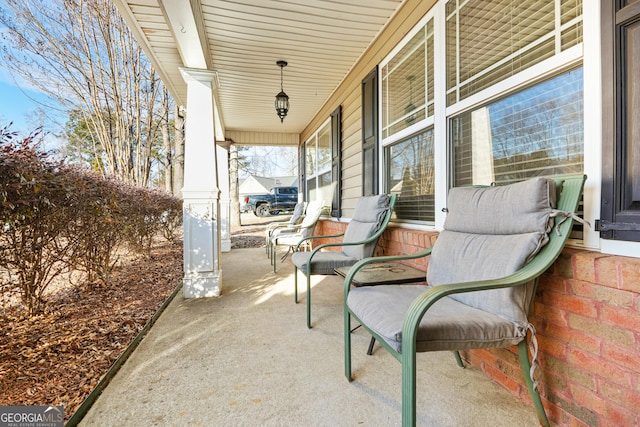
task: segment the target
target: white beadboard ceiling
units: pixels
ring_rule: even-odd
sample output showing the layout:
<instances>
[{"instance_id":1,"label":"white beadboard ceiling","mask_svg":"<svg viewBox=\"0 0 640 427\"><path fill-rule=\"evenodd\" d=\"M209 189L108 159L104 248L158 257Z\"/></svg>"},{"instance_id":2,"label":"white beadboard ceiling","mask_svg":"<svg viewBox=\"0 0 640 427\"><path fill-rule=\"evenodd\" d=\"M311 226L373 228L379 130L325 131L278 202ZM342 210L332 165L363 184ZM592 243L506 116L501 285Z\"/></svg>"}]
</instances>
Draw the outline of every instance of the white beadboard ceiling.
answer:
<instances>
[{"instance_id":1,"label":"white beadboard ceiling","mask_svg":"<svg viewBox=\"0 0 640 427\"><path fill-rule=\"evenodd\" d=\"M219 84L216 95L224 131L249 132L300 133L402 4L402 0L113 0L178 103L186 106L186 86L179 71L180 67L205 68L217 72ZM280 68L275 64L279 59L289 62L284 69L284 90L290 98L290 110L282 125L276 114L274 106L275 95L280 91Z\"/></svg>"}]
</instances>

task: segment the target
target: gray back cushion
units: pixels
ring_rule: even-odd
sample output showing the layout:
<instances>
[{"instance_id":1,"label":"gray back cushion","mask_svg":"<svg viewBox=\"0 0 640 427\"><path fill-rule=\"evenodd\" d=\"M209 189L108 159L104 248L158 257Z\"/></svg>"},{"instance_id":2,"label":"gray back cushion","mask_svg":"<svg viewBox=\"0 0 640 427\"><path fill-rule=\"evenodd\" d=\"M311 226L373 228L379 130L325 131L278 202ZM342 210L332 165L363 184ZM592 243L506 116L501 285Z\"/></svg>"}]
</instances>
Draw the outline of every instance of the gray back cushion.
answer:
<instances>
[{"instance_id":1,"label":"gray back cushion","mask_svg":"<svg viewBox=\"0 0 640 427\"><path fill-rule=\"evenodd\" d=\"M372 236L379 228L389 208L389 197L385 194L381 195L362 197L358 200L353 216L346 229L343 240L345 242L355 242L364 240ZM378 241L374 241L363 245L343 246L343 253L350 257L361 259L372 256Z\"/></svg>"},{"instance_id":2,"label":"gray back cushion","mask_svg":"<svg viewBox=\"0 0 640 427\"><path fill-rule=\"evenodd\" d=\"M552 210L555 206L556 196L555 181L544 178L536 178L506 186L478 188L466 187L455 188L450 191L447 208L448 212L443 231L439 235L430 258L426 279L432 285L438 285L499 278L511 274L526 264L548 240L548 233L553 225ZM460 302L493 313L508 320L526 323L533 287L533 283L525 286L496 290L474 292L462 295L451 295Z\"/></svg>"},{"instance_id":3,"label":"gray back cushion","mask_svg":"<svg viewBox=\"0 0 640 427\"><path fill-rule=\"evenodd\" d=\"M313 201L308 204L306 209L306 213L300 225L301 230L302 229L314 226L317 222L321 214L324 207L324 201Z\"/></svg>"},{"instance_id":4,"label":"gray back cushion","mask_svg":"<svg viewBox=\"0 0 640 427\"><path fill-rule=\"evenodd\" d=\"M303 218L303 214L305 210L306 204L306 202L298 202L295 206L291 217L289 221L289 224L293 225L297 225Z\"/></svg>"}]
</instances>

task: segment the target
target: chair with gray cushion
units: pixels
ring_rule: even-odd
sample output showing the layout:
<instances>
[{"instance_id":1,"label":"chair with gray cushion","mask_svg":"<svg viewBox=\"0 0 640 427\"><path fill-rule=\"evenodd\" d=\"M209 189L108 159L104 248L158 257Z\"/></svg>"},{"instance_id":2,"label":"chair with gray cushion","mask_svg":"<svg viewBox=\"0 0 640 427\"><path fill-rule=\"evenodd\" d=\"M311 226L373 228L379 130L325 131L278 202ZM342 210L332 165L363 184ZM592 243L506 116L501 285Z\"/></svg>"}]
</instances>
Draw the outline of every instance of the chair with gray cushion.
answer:
<instances>
[{"instance_id":1,"label":"chair with gray cushion","mask_svg":"<svg viewBox=\"0 0 640 427\"><path fill-rule=\"evenodd\" d=\"M407 256L369 258L361 261L351 268L345 279L344 304L345 374L351 382L351 317L355 319L402 364L402 417L404 426L416 425L416 352L453 350L458 364L463 367L458 350L518 346L521 368L540 422L549 425L534 379L537 346L534 327L528 322L528 314L540 275L551 266L561 252L569 235L574 219L580 220L575 214L586 176L555 179L537 178L501 187L479 187L454 188L449 192L444 228L433 246L419 253ZM352 288L351 282L358 270L373 262L384 262L418 258L430 255L426 277L429 285L386 285ZM530 336L533 363L528 359L527 332Z\"/></svg>"},{"instance_id":2,"label":"chair with gray cushion","mask_svg":"<svg viewBox=\"0 0 640 427\"><path fill-rule=\"evenodd\" d=\"M300 242L304 241L313 234L315 228L320 217L326 210L325 201L313 201L308 203L304 217L301 223L296 226L294 232L289 232L277 233L270 238L271 254L271 262L276 273L277 260L276 255L278 246L286 246L288 250L281 258L281 262L285 260L288 255Z\"/></svg>"},{"instance_id":3,"label":"chair with gray cushion","mask_svg":"<svg viewBox=\"0 0 640 427\"><path fill-rule=\"evenodd\" d=\"M271 258L271 251L272 247L271 242L272 238L280 234L289 233L293 233L298 231L298 226L304 218L306 206L306 202L298 202L295 206L289 221L282 221L268 224L265 229L265 245L267 257Z\"/></svg>"},{"instance_id":4,"label":"chair with gray cushion","mask_svg":"<svg viewBox=\"0 0 640 427\"><path fill-rule=\"evenodd\" d=\"M334 275L336 268L354 265L360 260L374 255L378 240L388 224L392 214L396 199L396 195L389 196L385 194L373 196L361 197L357 203L352 217L344 233L328 236L312 236L299 243L303 244L314 239L342 238L341 242L321 244L309 252L301 252L298 247L292 256L292 261L294 265L294 294L295 302L298 303L298 269L306 276L307 290L306 302L307 308L307 326L311 328L310 304L311 298L311 291L310 280L311 275ZM325 250L333 247L342 247L342 251Z\"/></svg>"}]
</instances>

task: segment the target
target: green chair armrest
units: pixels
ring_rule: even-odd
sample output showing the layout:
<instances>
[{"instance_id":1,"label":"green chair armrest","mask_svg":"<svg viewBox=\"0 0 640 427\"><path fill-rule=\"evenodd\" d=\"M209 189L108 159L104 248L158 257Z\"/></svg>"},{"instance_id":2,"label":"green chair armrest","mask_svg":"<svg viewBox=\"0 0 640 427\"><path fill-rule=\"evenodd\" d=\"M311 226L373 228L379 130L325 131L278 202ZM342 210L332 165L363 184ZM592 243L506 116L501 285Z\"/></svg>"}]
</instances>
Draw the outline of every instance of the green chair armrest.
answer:
<instances>
[{"instance_id":1,"label":"green chair armrest","mask_svg":"<svg viewBox=\"0 0 640 427\"><path fill-rule=\"evenodd\" d=\"M296 245L295 251L298 251L300 246L305 242L313 239L328 238L333 238L340 237L344 235L344 233L339 233L341 234L329 235L320 235L310 236L303 239Z\"/></svg>"},{"instance_id":2,"label":"green chair armrest","mask_svg":"<svg viewBox=\"0 0 640 427\"><path fill-rule=\"evenodd\" d=\"M395 204L397 200L397 195L394 194L389 197L389 207L377 231L368 238L364 240L353 242L340 242L323 244L314 249L310 255L308 261L307 266L308 270L310 268L311 260L316 253L325 248L330 247L334 247L353 246L365 244L377 240L385 230L391 218ZM316 236L319 237L324 237L328 238L333 237L339 237L344 235L344 233L332 236Z\"/></svg>"},{"instance_id":3,"label":"green chair armrest","mask_svg":"<svg viewBox=\"0 0 640 427\"><path fill-rule=\"evenodd\" d=\"M560 254L569 236L573 223L572 217L565 221L557 217L554 222L558 225L549 233L550 239L533 260L511 275L499 279L442 285L428 289L414 301L407 314L403 326L402 347L403 351L415 352L415 341L419 323L426 312L437 300L451 294L517 286L521 285L537 278L553 264ZM563 194L557 209L574 213L579 203L579 197L582 191L586 176L578 176L558 180L562 187Z\"/></svg>"},{"instance_id":4,"label":"green chair armrest","mask_svg":"<svg viewBox=\"0 0 640 427\"><path fill-rule=\"evenodd\" d=\"M345 302L351 287L353 279L359 270L370 264L377 263L391 262L422 258L430 255L432 248L430 247L411 254L390 256L370 257L359 261L350 268L344 282L344 292Z\"/></svg>"},{"instance_id":5,"label":"green chair armrest","mask_svg":"<svg viewBox=\"0 0 640 427\"><path fill-rule=\"evenodd\" d=\"M295 229L298 227L295 225L290 224L287 222L282 222L278 223L268 224L267 228L267 231L273 231L280 228L290 228Z\"/></svg>"}]
</instances>

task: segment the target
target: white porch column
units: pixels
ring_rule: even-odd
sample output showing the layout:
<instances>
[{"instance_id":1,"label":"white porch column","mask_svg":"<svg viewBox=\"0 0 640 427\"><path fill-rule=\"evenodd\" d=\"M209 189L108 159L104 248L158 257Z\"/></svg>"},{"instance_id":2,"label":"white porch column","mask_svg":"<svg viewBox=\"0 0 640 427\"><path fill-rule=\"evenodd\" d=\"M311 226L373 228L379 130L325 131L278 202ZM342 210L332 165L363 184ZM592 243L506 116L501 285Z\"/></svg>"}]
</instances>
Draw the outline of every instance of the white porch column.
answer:
<instances>
[{"instance_id":1,"label":"white porch column","mask_svg":"<svg viewBox=\"0 0 640 427\"><path fill-rule=\"evenodd\" d=\"M187 85L187 104L185 132L184 185L182 190L183 200L184 244L184 268L183 293L185 298L207 297L220 295L221 286L220 251L220 210L214 122L213 72L197 69L181 68L180 70Z\"/></svg>"},{"instance_id":2,"label":"white porch column","mask_svg":"<svg viewBox=\"0 0 640 427\"><path fill-rule=\"evenodd\" d=\"M221 252L229 252L231 249L231 241L230 237L231 233L230 226L230 191L229 168L229 151L228 146L217 145L217 160L220 196L220 212L221 234Z\"/></svg>"}]
</instances>

